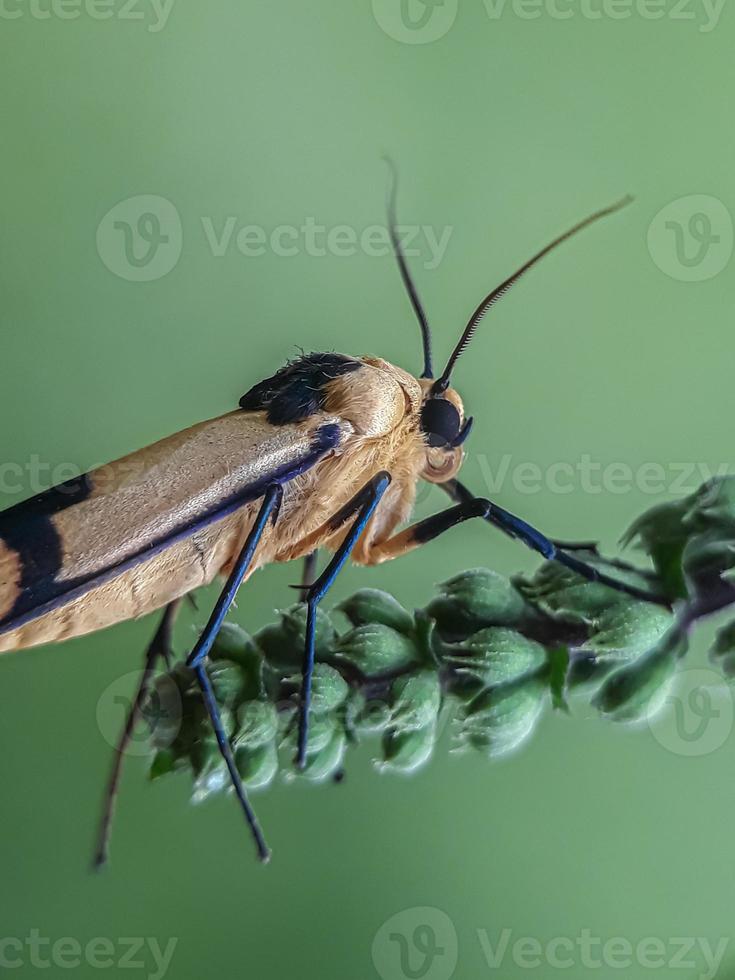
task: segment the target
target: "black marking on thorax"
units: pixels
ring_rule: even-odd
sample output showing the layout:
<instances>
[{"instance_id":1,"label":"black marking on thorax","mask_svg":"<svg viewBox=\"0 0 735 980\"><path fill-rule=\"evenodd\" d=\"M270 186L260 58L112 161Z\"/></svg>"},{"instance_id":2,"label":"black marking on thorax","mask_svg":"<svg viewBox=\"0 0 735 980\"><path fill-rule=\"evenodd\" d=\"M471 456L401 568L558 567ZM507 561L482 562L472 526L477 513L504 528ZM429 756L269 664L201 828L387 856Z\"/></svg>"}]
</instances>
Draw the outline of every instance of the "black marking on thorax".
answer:
<instances>
[{"instance_id":1,"label":"black marking on thorax","mask_svg":"<svg viewBox=\"0 0 735 980\"><path fill-rule=\"evenodd\" d=\"M311 353L288 363L274 375L251 388L240 400L239 404L242 409L248 411L266 411L268 421L275 426L302 421L323 408L326 395L326 385L341 375L358 370L364 365L359 361L337 353Z\"/></svg>"}]
</instances>

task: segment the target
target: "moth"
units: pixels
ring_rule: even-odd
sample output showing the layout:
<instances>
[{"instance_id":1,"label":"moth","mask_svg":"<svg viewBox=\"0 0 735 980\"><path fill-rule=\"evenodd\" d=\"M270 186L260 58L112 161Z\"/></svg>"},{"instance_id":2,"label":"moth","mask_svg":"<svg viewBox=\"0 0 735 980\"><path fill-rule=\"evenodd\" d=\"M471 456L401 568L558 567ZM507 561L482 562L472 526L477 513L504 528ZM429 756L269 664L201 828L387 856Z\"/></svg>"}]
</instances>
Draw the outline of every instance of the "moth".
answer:
<instances>
[{"instance_id":1,"label":"moth","mask_svg":"<svg viewBox=\"0 0 735 980\"><path fill-rule=\"evenodd\" d=\"M379 357L322 352L302 355L247 391L234 411L198 424L110 464L52 488L0 513L0 651L13 651L79 636L164 608L163 618L146 652L140 684L117 748L110 778L96 861L104 863L123 755L159 657L170 657L171 629L180 598L222 576L225 581L219 598L186 663L194 672L235 791L261 859L268 859L269 850L240 778L206 670L207 655L241 584L258 569L271 563L305 559L303 600L308 606L296 762L305 765L317 608L347 560L370 566L399 557L428 543L461 522L478 518L581 575L649 600L649 594L608 576L492 501L475 495L457 479L472 423L451 380L457 363L489 309L544 256L593 223L621 209L627 199L595 212L553 240L480 301L438 377L434 374L430 328L396 231L397 178L393 169L388 199L388 224L399 271L421 331L423 368L416 376ZM407 527L420 480L440 485L454 502L447 509ZM332 554L323 571L315 577L315 554L322 550Z\"/></svg>"}]
</instances>

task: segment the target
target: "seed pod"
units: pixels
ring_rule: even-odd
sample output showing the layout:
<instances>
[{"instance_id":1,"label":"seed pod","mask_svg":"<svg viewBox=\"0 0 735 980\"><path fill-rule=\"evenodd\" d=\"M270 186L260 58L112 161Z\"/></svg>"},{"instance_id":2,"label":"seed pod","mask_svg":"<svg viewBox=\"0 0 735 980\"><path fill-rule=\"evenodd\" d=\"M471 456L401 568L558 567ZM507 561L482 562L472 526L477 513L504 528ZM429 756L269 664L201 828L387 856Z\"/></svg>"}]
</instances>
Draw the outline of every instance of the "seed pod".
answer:
<instances>
[{"instance_id":1,"label":"seed pod","mask_svg":"<svg viewBox=\"0 0 735 980\"><path fill-rule=\"evenodd\" d=\"M167 749L177 738L182 725L183 703L182 687L177 683L182 679L181 675L174 676L172 672L157 676L147 697L141 707L141 715L148 727L148 736L152 747L156 749Z\"/></svg>"},{"instance_id":2,"label":"seed pod","mask_svg":"<svg viewBox=\"0 0 735 980\"><path fill-rule=\"evenodd\" d=\"M657 645L671 625L673 616L666 610L653 604L629 600L610 607L595 620L587 641L579 647L572 658L567 680L570 688L590 687L601 684L604 679L616 669L636 659Z\"/></svg>"},{"instance_id":3,"label":"seed pod","mask_svg":"<svg viewBox=\"0 0 735 980\"><path fill-rule=\"evenodd\" d=\"M351 694L346 706L345 717L345 727L349 735L355 740L361 737L367 737L383 732L391 723L391 708L385 700L375 698L368 700L362 691L356 690Z\"/></svg>"},{"instance_id":4,"label":"seed pod","mask_svg":"<svg viewBox=\"0 0 735 980\"><path fill-rule=\"evenodd\" d=\"M220 705L233 708L242 700L247 680L246 674L239 665L227 660L219 660L208 664L206 669L213 688L216 699Z\"/></svg>"},{"instance_id":5,"label":"seed pod","mask_svg":"<svg viewBox=\"0 0 735 980\"><path fill-rule=\"evenodd\" d=\"M211 650L211 659L226 659L246 666L250 664L253 657L259 658L259 651L254 639L240 626L233 622L226 621L221 625Z\"/></svg>"},{"instance_id":6,"label":"seed pod","mask_svg":"<svg viewBox=\"0 0 735 980\"><path fill-rule=\"evenodd\" d=\"M329 742L319 751L307 757L306 767L295 774L312 782L322 782L334 774L341 766L345 753L347 742L344 732L340 728L336 728Z\"/></svg>"},{"instance_id":7,"label":"seed pod","mask_svg":"<svg viewBox=\"0 0 735 980\"><path fill-rule=\"evenodd\" d=\"M518 587L528 601L534 604L539 611L555 620L574 623L591 623L609 608L625 600L625 596L620 592L597 582L591 582L555 562L545 562L531 579L520 577L516 580ZM650 583L638 574L632 574L621 570L616 573L620 579L641 588L650 588ZM596 557L593 553L583 555L584 559L594 566Z\"/></svg>"},{"instance_id":8,"label":"seed pod","mask_svg":"<svg viewBox=\"0 0 735 980\"><path fill-rule=\"evenodd\" d=\"M343 612L355 627L375 623L379 623L406 635L410 635L414 626L413 618L392 595L384 591L372 588L362 588L334 608Z\"/></svg>"},{"instance_id":9,"label":"seed pod","mask_svg":"<svg viewBox=\"0 0 735 980\"><path fill-rule=\"evenodd\" d=\"M234 741L236 745L252 749L274 740L278 729L278 718L276 708L272 702L260 700L251 700L240 704L236 714L236 730Z\"/></svg>"},{"instance_id":10,"label":"seed pod","mask_svg":"<svg viewBox=\"0 0 735 980\"><path fill-rule=\"evenodd\" d=\"M328 664L318 663L314 667L312 678L311 712L315 714L324 714L334 711L343 704L349 694L349 686L339 672ZM302 681L301 674L296 674L287 679L287 683L293 686L296 690L300 691Z\"/></svg>"},{"instance_id":11,"label":"seed pod","mask_svg":"<svg viewBox=\"0 0 735 980\"><path fill-rule=\"evenodd\" d=\"M519 592L508 579L486 568L475 568L461 573L441 584L439 595L428 604L427 611L436 621L442 633L452 636L464 636L488 625L517 625L533 614Z\"/></svg>"},{"instance_id":12,"label":"seed pod","mask_svg":"<svg viewBox=\"0 0 735 980\"><path fill-rule=\"evenodd\" d=\"M605 610L595 620L588 639L579 649L600 657L609 657L624 661L635 659L656 645L672 624L672 616L670 612L655 604L634 600L625 600Z\"/></svg>"},{"instance_id":13,"label":"seed pod","mask_svg":"<svg viewBox=\"0 0 735 980\"><path fill-rule=\"evenodd\" d=\"M310 715L308 735L306 750L307 758L315 755L322 751L329 743L336 730L340 727L337 718L333 715ZM292 760L296 753L298 734L297 714L295 715L291 725L283 741L284 750Z\"/></svg>"},{"instance_id":14,"label":"seed pod","mask_svg":"<svg viewBox=\"0 0 735 980\"><path fill-rule=\"evenodd\" d=\"M395 732L402 732L425 728L435 723L441 706L441 686L437 672L432 670L421 670L416 673L398 678L394 682L391 689L391 725Z\"/></svg>"},{"instance_id":15,"label":"seed pod","mask_svg":"<svg viewBox=\"0 0 735 980\"><path fill-rule=\"evenodd\" d=\"M460 717L461 723L459 738L461 743L467 743L482 750L491 757L500 757L519 747L531 734L534 729L542 711L546 689L546 681L539 674L489 688L477 696L464 710Z\"/></svg>"},{"instance_id":16,"label":"seed pod","mask_svg":"<svg viewBox=\"0 0 735 980\"><path fill-rule=\"evenodd\" d=\"M483 686L491 686L512 680L543 665L547 659L544 647L514 630L500 627L489 627L476 632L461 644L446 644L444 660L454 668L482 682Z\"/></svg>"},{"instance_id":17,"label":"seed pod","mask_svg":"<svg viewBox=\"0 0 735 980\"><path fill-rule=\"evenodd\" d=\"M268 624L256 633L255 637L262 651L268 666L279 672L296 668L303 661L304 649L303 644L299 644L292 634L284 628L282 623Z\"/></svg>"},{"instance_id":18,"label":"seed pod","mask_svg":"<svg viewBox=\"0 0 735 980\"><path fill-rule=\"evenodd\" d=\"M414 772L428 761L432 754L436 740L436 725L430 725L424 728L407 731L397 731L392 729L384 734L382 744L382 761L379 765L380 770L407 773Z\"/></svg>"},{"instance_id":19,"label":"seed pod","mask_svg":"<svg viewBox=\"0 0 735 980\"><path fill-rule=\"evenodd\" d=\"M234 753L235 763L244 785L249 791L264 788L271 783L278 771L278 754L275 742L273 740L257 746L250 746L243 744L236 746Z\"/></svg>"},{"instance_id":20,"label":"seed pod","mask_svg":"<svg viewBox=\"0 0 735 980\"><path fill-rule=\"evenodd\" d=\"M253 638L237 624L225 622L220 629L212 649L210 657L212 662L222 661L226 663L230 662L238 665L241 671L242 683L240 698L244 700L259 697L264 693L263 678L263 654Z\"/></svg>"},{"instance_id":21,"label":"seed pod","mask_svg":"<svg viewBox=\"0 0 735 980\"><path fill-rule=\"evenodd\" d=\"M722 671L725 676L729 678L735 677L735 620L718 631L713 645L710 651L710 658Z\"/></svg>"},{"instance_id":22,"label":"seed pod","mask_svg":"<svg viewBox=\"0 0 735 980\"><path fill-rule=\"evenodd\" d=\"M418 653L414 644L402 634L382 624L376 623L358 627L339 639L335 649L335 658L340 661L346 661L358 668L364 676L371 677L407 667L418 660Z\"/></svg>"},{"instance_id":23,"label":"seed pod","mask_svg":"<svg viewBox=\"0 0 735 980\"><path fill-rule=\"evenodd\" d=\"M304 654L307 611L306 603L299 603L280 613L280 623L267 626L256 634L255 638L269 665L277 670L300 667ZM317 659L327 656L331 653L337 636L336 631L327 613L317 606L316 614L315 651Z\"/></svg>"},{"instance_id":24,"label":"seed pod","mask_svg":"<svg viewBox=\"0 0 735 980\"><path fill-rule=\"evenodd\" d=\"M616 670L606 678L592 702L599 711L615 721L637 721L652 717L664 703L676 670L676 663L686 650L687 643L685 635L674 627L653 649L635 661Z\"/></svg>"}]
</instances>

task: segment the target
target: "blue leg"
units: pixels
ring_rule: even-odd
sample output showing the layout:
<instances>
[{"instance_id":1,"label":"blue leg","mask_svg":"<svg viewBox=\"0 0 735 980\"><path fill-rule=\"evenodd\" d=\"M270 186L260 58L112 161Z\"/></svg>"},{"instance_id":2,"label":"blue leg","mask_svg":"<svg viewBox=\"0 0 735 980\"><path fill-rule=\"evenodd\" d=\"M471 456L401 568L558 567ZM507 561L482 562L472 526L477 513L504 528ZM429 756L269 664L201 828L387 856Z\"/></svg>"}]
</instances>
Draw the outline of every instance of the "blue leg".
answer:
<instances>
[{"instance_id":1,"label":"blue leg","mask_svg":"<svg viewBox=\"0 0 735 980\"><path fill-rule=\"evenodd\" d=\"M487 513L483 515L485 520L497 527L509 536L520 540L530 548L543 556L546 560L555 561L590 581L599 583L636 598L669 607L671 603L665 597L630 585L608 575L591 565L566 552L539 531L524 521L488 500ZM457 480L452 480L441 487L454 499L465 505L477 499L472 492Z\"/></svg>"},{"instance_id":2,"label":"blue leg","mask_svg":"<svg viewBox=\"0 0 735 980\"><path fill-rule=\"evenodd\" d=\"M262 504L254 525L220 595L208 622L186 662L194 671L201 689L204 702L211 720L219 748L228 770L232 784L254 839L260 860L268 861L270 852L237 770L230 744L221 719L209 677L204 663L250 564L267 523L272 519L275 523L282 498L282 488L278 485L273 485L266 490Z\"/></svg>"},{"instance_id":3,"label":"blue leg","mask_svg":"<svg viewBox=\"0 0 735 980\"><path fill-rule=\"evenodd\" d=\"M314 581L318 562L318 551L316 550L305 556L304 560L301 585L299 587L301 601L307 601L309 588Z\"/></svg>"},{"instance_id":4,"label":"blue leg","mask_svg":"<svg viewBox=\"0 0 735 980\"><path fill-rule=\"evenodd\" d=\"M316 608L331 586L350 554L355 544L371 517L380 499L390 483L390 474L381 471L367 483L350 502L336 514L331 523L337 530L355 513L357 517L344 540L323 572L309 588L306 595L307 615L305 650L303 667L296 765L302 769L306 762L306 753L312 680L315 655Z\"/></svg>"}]
</instances>

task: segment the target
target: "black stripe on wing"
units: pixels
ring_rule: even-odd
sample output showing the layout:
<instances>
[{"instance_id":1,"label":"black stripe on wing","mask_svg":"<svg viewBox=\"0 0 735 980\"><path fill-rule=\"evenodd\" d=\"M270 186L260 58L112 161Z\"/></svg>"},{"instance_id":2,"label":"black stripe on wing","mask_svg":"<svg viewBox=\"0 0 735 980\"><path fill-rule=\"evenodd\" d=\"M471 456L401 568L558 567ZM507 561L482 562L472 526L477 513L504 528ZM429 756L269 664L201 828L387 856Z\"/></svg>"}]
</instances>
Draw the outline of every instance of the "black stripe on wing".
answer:
<instances>
[{"instance_id":1,"label":"black stripe on wing","mask_svg":"<svg viewBox=\"0 0 735 980\"><path fill-rule=\"evenodd\" d=\"M115 565L86 578L57 583L51 575L32 579L33 585L22 590L12 609L0 621L0 635L10 632L78 598L158 554L202 529L225 518L246 504L261 497L269 485L286 483L309 470L328 452L338 447L341 439L341 428L335 423L327 423L316 430L311 446L303 456L264 476L232 497ZM29 560L34 547L41 549L41 554L32 556L36 576L40 567L58 573L60 567L54 567L54 562L60 562L60 547L50 517L64 506L51 509L63 485L0 514L0 536L8 546L19 553L24 561ZM26 542L18 532L16 542L11 544L12 523L17 524L21 514L25 517L24 528L30 528ZM69 493L67 506L71 506L73 494ZM48 499L48 507L40 503L41 498ZM7 520L12 514L16 520L8 525ZM21 585L26 576L24 564ZM86 498L78 496L77 503Z\"/></svg>"},{"instance_id":2,"label":"black stripe on wing","mask_svg":"<svg viewBox=\"0 0 735 980\"><path fill-rule=\"evenodd\" d=\"M8 616L22 610L24 598L32 593L36 582L53 582L62 567L62 548L58 533L52 520L53 516L66 509L87 499L91 492L91 485L87 473L54 487L38 495L0 512L0 539L7 547L18 555L21 574L18 597Z\"/></svg>"}]
</instances>

